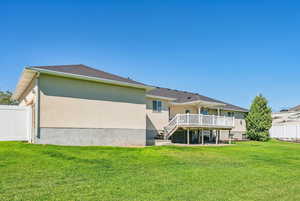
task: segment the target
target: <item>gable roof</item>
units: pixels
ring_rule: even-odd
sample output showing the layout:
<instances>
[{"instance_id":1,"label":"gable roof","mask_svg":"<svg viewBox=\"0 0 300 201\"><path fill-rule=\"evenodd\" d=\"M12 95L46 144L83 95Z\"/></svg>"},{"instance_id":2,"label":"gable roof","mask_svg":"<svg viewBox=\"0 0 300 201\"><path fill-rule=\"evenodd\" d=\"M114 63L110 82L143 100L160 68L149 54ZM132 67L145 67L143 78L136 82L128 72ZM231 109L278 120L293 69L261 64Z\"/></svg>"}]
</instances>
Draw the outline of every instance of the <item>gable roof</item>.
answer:
<instances>
[{"instance_id":1,"label":"gable roof","mask_svg":"<svg viewBox=\"0 0 300 201\"><path fill-rule=\"evenodd\" d=\"M134 84L142 85L147 86L143 83L139 82L133 80L129 78L125 78L120 76L105 72L101 70L95 69L85 65L81 64L76 64L74 65L67 65L47 66L32 66L29 68L33 69L37 69L54 71L63 73L67 73L72 74L86 76L90 77L99 78L105 79L112 80L129 83Z\"/></svg>"},{"instance_id":2,"label":"gable roof","mask_svg":"<svg viewBox=\"0 0 300 201\"><path fill-rule=\"evenodd\" d=\"M300 111L300 105L293 107L288 110L289 111Z\"/></svg>"},{"instance_id":3,"label":"gable roof","mask_svg":"<svg viewBox=\"0 0 300 201\"><path fill-rule=\"evenodd\" d=\"M84 79L93 81L102 82L127 86L147 89L147 95L150 95L154 97L163 97L168 99L174 103L187 103L195 101L212 102L212 103L222 105L223 109L238 111L247 112L248 110L243 108L214 99L195 93L165 88L157 87L150 86L140 82L135 81L129 78L126 78L96 69L90 67L82 64L77 64L73 65L65 65L43 66L32 66L25 68L20 80L12 98L18 100L22 94L36 74L37 72L42 73L62 76L66 77L70 77L80 79Z\"/></svg>"},{"instance_id":4,"label":"gable roof","mask_svg":"<svg viewBox=\"0 0 300 201\"><path fill-rule=\"evenodd\" d=\"M36 66L26 67L22 74L15 91L12 97L13 100L19 100L22 96L24 92L32 81L39 73L52 75L64 77L68 78L85 80L89 81L98 82L116 85L121 86L137 88L142 89L151 90L155 88L133 80L109 73L96 69L80 64L76 65L67 65L45 66Z\"/></svg>"},{"instance_id":5,"label":"gable roof","mask_svg":"<svg viewBox=\"0 0 300 201\"><path fill-rule=\"evenodd\" d=\"M226 110L231 110L244 112L248 112L248 110L244 108L227 103L205 96L201 95L197 93L188 92L184 91L176 90L166 88L156 87L156 89L149 91L147 94L154 96L161 97L166 97L176 99L172 102L179 103L186 103L196 101L201 101L219 103L220 105L224 105L221 107Z\"/></svg>"}]
</instances>

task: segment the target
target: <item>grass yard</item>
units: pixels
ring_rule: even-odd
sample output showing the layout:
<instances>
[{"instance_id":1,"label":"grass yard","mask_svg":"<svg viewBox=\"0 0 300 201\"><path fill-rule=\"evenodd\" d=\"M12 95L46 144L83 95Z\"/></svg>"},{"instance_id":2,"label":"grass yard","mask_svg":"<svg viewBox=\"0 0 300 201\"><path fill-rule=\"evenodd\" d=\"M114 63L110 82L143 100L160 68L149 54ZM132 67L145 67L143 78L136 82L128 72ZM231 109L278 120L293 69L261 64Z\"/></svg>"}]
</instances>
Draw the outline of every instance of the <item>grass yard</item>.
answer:
<instances>
[{"instance_id":1,"label":"grass yard","mask_svg":"<svg viewBox=\"0 0 300 201\"><path fill-rule=\"evenodd\" d=\"M215 201L252 201L256 200L267 201L285 201L300 200L300 144L273 141L268 143L250 142L239 143L235 146L217 147L177 147L173 146L165 147L129 148L97 147L69 147L34 145L16 142L0 142L0 200L65 200L142 201L165 201L172 200L185 201L192 200Z\"/></svg>"}]
</instances>

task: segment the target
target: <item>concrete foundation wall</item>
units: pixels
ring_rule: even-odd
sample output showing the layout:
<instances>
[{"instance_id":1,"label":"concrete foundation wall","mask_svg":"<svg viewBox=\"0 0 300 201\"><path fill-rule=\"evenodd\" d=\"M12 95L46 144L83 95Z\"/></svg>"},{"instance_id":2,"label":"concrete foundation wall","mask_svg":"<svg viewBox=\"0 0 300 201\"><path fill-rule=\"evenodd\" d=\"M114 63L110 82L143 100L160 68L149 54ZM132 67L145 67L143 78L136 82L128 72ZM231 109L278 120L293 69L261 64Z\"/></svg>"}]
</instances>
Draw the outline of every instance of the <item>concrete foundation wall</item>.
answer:
<instances>
[{"instance_id":1,"label":"concrete foundation wall","mask_svg":"<svg viewBox=\"0 0 300 201\"><path fill-rule=\"evenodd\" d=\"M150 145L155 145L155 138L159 133L159 131L157 130L153 130L147 129L146 132L146 145L152 146Z\"/></svg>"},{"instance_id":2,"label":"concrete foundation wall","mask_svg":"<svg viewBox=\"0 0 300 201\"><path fill-rule=\"evenodd\" d=\"M146 129L129 129L107 128L95 128L97 129L91 128L40 128L40 136L36 140L37 144L50 144L61 145L84 146L146 146Z\"/></svg>"}]
</instances>

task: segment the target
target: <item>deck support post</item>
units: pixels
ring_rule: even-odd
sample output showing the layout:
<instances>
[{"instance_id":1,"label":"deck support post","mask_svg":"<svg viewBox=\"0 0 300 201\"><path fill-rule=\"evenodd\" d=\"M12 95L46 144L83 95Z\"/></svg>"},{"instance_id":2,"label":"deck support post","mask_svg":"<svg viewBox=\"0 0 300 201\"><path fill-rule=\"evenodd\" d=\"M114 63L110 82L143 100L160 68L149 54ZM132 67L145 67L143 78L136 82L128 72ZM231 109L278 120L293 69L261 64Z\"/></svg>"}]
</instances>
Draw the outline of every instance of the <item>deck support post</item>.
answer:
<instances>
[{"instance_id":1,"label":"deck support post","mask_svg":"<svg viewBox=\"0 0 300 201\"><path fill-rule=\"evenodd\" d=\"M231 130L229 130L229 144L231 144Z\"/></svg>"},{"instance_id":2,"label":"deck support post","mask_svg":"<svg viewBox=\"0 0 300 201\"><path fill-rule=\"evenodd\" d=\"M218 138L219 138L218 134L218 130L216 130L216 144L218 144Z\"/></svg>"},{"instance_id":3,"label":"deck support post","mask_svg":"<svg viewBox=\"0 0 300 201\"><path fill-rule=\"evenodd\" d=\"M201 114L201 106L199 106L198 109L198 114Z\"/></svg>"},{"instance_id":4,"label":"deck support post","mask_svg":"<svg viewBox=\"0 0 300 201\"><path fill-rule=\"evenodd\" d=\"M188 127L187 132L187 144L189 144L189 135L190 131L189 133L190 129Z\"/></svg>"},{"instance_id":5,"label":"deck support post","mask_svg":"<svg viewBox=\"0 0 300 201\"><path fill-rule=\"evenodd\" d=\"M202 143L201 142L200 140L201 140L200 134L200 130L198 128L197 132L198 136L197 134L198 138L198 144Z\"/></svg>"},{"instance_id":6,"label":"deck support post","mask_svg":"<svg viewBox=\"0 0 300 201\"><path fill-rule=\"evenodd\" d=\"M203 146L204 144L204 136L203 129L201 129L201 139L202 137L201 142Z\"/></svg>"}]
</instances>

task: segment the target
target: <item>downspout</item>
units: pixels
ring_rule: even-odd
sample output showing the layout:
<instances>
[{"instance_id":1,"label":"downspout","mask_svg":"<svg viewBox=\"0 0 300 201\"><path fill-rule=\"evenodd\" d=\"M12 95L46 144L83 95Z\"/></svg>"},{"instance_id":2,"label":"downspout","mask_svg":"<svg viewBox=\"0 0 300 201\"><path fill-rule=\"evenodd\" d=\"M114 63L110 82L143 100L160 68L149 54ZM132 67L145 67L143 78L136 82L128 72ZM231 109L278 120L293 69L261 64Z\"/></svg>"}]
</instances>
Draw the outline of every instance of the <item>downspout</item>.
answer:
<instances>
[{"instance_id":1,"label":"downspout","mask_svg":"<svg viewBox=\"0 0 300 201\"><path fill-rule=\"evenodd\" d=\"M37 72L36 79L36 98L35 103L36 101L35 108L35 133L34 142L32 143L36 143L37 139L40 138L40 87L39 78L40 74L41 73Z\"/></svg>"}]
</instances>

